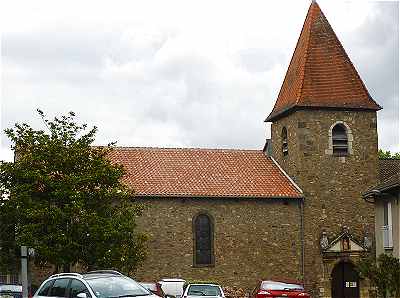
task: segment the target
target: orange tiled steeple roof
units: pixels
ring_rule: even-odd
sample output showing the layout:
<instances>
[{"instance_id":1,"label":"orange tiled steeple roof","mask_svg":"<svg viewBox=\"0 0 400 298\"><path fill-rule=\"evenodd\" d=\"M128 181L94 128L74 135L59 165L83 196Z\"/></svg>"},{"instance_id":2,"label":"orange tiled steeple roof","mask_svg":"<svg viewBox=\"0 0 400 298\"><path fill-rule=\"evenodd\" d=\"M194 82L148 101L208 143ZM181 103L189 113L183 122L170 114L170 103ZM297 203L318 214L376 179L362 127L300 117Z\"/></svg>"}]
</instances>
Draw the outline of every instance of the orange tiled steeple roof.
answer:
<instances>
[{"instance_id":1,"label":"orange tiled steeple roof","mask_svg":"<svg viewBox=\"0 0 400 298\"><path fill-rule=\"evenodd\" d=\"M381 108L371 97L352 63L323 13L317 3L313 1L310 7L293 55L274 107L266 121L270 121L295 108L306 107L336 108L379 110Z\"/></svg>"}]
</instances>

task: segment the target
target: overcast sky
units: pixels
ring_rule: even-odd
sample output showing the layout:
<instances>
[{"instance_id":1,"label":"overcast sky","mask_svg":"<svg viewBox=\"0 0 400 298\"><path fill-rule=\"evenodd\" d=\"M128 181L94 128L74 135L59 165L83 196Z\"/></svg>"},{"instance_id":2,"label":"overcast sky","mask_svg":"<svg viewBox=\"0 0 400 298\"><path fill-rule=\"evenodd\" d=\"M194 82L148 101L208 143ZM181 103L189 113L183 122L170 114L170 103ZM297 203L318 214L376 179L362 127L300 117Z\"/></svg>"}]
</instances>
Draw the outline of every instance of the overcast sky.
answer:
<instances>
[{"instance_id":1,"label":"overcast sky","mask_svg":"<svg viewBox=\"0 0 400 298\"><path fill-rule=\"evenodd\" d=\"M10 127L16 122L28 122L38 129L43 127L35 110L40 107L50 118L73 110L81 121L99 127L97 145L115 141L122 146L195 147L261 149L270 129L263 121L272 110L311 1L172 1L53 1L8 1L2 5L1 124L2 129ZM319 4L335 31L372 96L384 109L378 113L379 147L387 150L399 151L399 13L398 2L346 2L320 0ZM10 142L1 134L0 159L11 160Z\"/></svg>"}]
</instances>

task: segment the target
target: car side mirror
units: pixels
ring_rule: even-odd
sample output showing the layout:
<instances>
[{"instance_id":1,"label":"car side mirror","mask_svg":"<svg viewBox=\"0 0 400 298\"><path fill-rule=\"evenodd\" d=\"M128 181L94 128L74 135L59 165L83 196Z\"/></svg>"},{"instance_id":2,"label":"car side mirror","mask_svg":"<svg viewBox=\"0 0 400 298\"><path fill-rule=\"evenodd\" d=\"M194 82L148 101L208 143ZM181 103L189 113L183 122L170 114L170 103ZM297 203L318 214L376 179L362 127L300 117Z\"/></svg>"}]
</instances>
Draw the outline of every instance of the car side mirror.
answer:
<instances>
[{"instance_id":1,"label":"car side mirror","mask_svg":"<svg viewBox=\"0 0 400 298\"><path fill-rule=\"evenodd\" d=\"M80 292L82 293L79 293L75 296L78 298L89 298L89 296L84 292Z\"/></svg>"}]
</instances>

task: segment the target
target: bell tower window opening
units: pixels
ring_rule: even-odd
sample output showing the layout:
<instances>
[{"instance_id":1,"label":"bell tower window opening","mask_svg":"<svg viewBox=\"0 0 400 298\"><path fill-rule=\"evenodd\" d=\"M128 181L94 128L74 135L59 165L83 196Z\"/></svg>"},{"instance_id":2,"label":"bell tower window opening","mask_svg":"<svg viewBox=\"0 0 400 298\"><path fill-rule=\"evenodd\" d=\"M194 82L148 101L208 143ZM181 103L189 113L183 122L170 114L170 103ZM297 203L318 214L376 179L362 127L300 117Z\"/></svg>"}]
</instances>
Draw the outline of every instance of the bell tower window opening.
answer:
<instances>
[{"instance_id":1,"label":"bell tower window opening","mask_svg":"<svg viewBox=\"0 0 400 298\"><path fill-rule=\"evenodd\" d=\"M337 156L344 156L348 154L348 138L345 126L341 124L337 124L333 127L332 132L332 140L333 154Z\"/></svg>"},{"instance_id":2,"label":"bell tower window opening","mask_svg":"<svg viewBox=\"0 0 400 298\"><path fill-rule=\"evenodd\" d=\"M287 131L286 127L283 127L282 130L281 134L282 142L282 152L284 156L288 155L288 146Z\"/></svg>"}]
</instances>

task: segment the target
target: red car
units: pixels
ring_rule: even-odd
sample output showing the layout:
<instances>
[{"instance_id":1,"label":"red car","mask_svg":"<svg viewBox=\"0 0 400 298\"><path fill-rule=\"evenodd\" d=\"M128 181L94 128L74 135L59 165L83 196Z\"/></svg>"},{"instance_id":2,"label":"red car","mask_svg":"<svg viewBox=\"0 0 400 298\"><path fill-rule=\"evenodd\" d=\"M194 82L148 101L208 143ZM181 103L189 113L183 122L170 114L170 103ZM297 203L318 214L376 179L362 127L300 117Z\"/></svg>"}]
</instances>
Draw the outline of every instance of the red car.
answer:
<instances>
[{"instance_id":1,"label":"red car","mask_svg":"<svg viewBox=\"0 0 400 298\"><path fill-rule=\"evenodd\" d=\"M162 298L165 298L166 296L161 287L161 284L157 282L140 282L139 284L154 294Z\"/></svg>"},{"instance_id":2,"label":"red car","mask_svg":"<svg viewBox=\"0 0 400 298\"><path fill-rule=\"evenodd\" d=\"M311 296L305 292L304 287L298 282L286 282L269 280L265 280L260 282L259 283L252 293L251 298L266 298L270 297L283 298L297 297L306 298L310 298Z\"/></svg>"}]
</instances>

